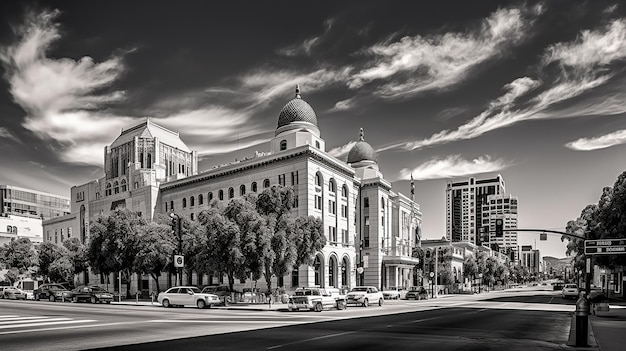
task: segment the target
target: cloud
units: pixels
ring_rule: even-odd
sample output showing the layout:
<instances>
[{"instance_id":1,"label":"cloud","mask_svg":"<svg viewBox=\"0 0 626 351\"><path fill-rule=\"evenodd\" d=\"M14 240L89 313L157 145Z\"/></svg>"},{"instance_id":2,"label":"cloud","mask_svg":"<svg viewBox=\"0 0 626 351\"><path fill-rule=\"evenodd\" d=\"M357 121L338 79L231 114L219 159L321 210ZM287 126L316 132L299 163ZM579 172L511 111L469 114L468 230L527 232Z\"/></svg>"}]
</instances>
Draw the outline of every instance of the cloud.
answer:
<instances>
[{"instance_id":1,"label":"cloud","mask_svg":"<svg viewBox=\"0 0 626 351\"><path fill-rule=\"evenodd\" d=\"M455 130L445 130L434 134L426 139L386 146L378 150L400 149L413 150L460 140L475 138L487 132L506 127L522 121L534 119L549 119L591 115L619 114L626 112L626 107L623 103L626 97L623 87L625 83L612 81L619 70L612 71L607 69L609 65L626 57L626 26L623 19L614 21L604 28L594 31L586 31L573 43L559 43L548 48L540 66L545 72L545 81L539 81L529 77L518 78L504 87L507 92L491 102L485 110ZM605 94L592 95L588 93L611 82L618 87L608 88ZM555 77L549 77L551 63L558 63L558 69ZM602 43L601 47L596 45L595 41Z\"/></svg>"},{"instance_id":2,"label":"cloud","mask_svg":"<svg viewBox=\"0 0 626 351\"><path fill-rule=\"evenodd\" d=\"M414 180L422 180L433 179L450 178L500 171L511 165L500 159L492 161L490 156L486 155L472 160L465 160L459 155L451 155L442 159L433 159L422 164L412 169L402 169L399 173L399 179L406 180L410 179L412 173Z\"/></svg>"},{"instance_id":3,"label":"cloud","mask_svg":"<svg viewBox=\"0 0 626 351\"><path fill-rule=\"evenodd\" d=\"M327 35L332 28L335 21L336 20L331 18L324 22L324 27L325 29L323 34L319 36L316 36L306 39L300 43L284 48L277 50L277 53L281 55L292 57L303 55L310 56L312 53L314 47L320 44L323 40L325 35Z\"/></svg>"},{"instance_id":4,"label":"cloud","mask_svg":"<svg viewBox=\"0 0 626 351\"><path fill-rule=\"evenodd\" d=\"M4 138L8 139L21 143L21 141L6 128L2 127L0 127L0 138Z\"/></svg>"},{"instance_id":5,"label":"cloud","mask_svg":"<svg viewBox=\"0 0 626 351\"><path fill-rule=\"evenodd\" d=\"M389 41L377 44L365 50L363 54L374 57L363 69L356 70L347 85L353 89L358 89L369 83L381 80L384 84L376 88L376 93L385 98L397 98L429 90L439 90L449 88L466 79L479 64L504 55L506 49L522 41L534 18L540 10L536 8L527 15L526 11L514 8L497 10L484 20L479 28L463 33L450 33L426 36L406 36L395 42Z\"/></svg>"},{"instance_id":6,"label":"cloud","mask_svg":"<svg viewBox=\"0 0 626 351\"><path fill-rule=\"evenodd\" d=\"M76 60L65 58L56 59L48 58L46 54L54 42L61 38L56 20L60 12L60 11L28 12L22 25L13 28L17 41L11 45L0 49L0 61L5 69L5 76L10 86L10 92L14 101L24 109L27 114L22 125L43 139L54 139L67 148L60 151L62 160L70 162L101 164L101 160L88 157L80 150L85 148L83 143L91 144L100 142L97 155L101 154L102 148L112 135L111 131L116 130L129 123L130 118L114 116L100 110L110 103L121 101L124 97L124 92L110 88L125 70L124 66L120 57L113 57L100 63L95 63L92 58L86 57ZM84 155L77 159L75 155Z\"/></svg>"},{"instance_id":7,"label":"cloud","mask_svg":"<svg viewBox=\"0 0 626 351\"><path fill-rule=\"evenodd\" d=\"M334 106L328 111L330 112L347 110L354 107L356 105L355 102L356 98L351 98L349 99L348 99L336 102Z\"/></svg>"},{"instance_id":8,"label":"cloud","mask_svg":"<svg viewBox=\"0 0 626 351\"><path fill-rule=\"evenodd\" d=\"M619 130L614 132L597 137L593 138L581 138L566 144L565 146L573 150L582 151L588 151L606 148L626 143L626 130Z\"/></svg>"},{"instance_id":9,"label":"cloud","mask_svg":"<svg viewBox=\"0 0 626 351\"><path fill-rule=\"evenodd\" d=\"M356 141L351 141L346 144L345 145L334 148L328 151L328 154L338 159L343 160L347 159L347 156L356 143Z\"/></svg>"}]
</instances>

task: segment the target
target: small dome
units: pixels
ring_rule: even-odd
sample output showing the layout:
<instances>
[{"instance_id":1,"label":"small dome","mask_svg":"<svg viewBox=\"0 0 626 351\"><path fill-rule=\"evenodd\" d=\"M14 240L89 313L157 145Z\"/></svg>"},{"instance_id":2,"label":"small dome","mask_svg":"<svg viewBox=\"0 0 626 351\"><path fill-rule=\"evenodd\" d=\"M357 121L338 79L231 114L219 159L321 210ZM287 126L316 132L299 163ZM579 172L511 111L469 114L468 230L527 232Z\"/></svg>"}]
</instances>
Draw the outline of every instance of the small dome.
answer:
<instances>
[{"instance_id":1,"label":"small dome","mask_svg":"<svg viewBox=\"0 0 626 351\"><path fill-rule=\"evenodd\" d=\"M307 122L317 126L317 118L315 112L309 104L301 98L299 87L298 85L296 88L296 94L295 98L289 101L282 109L279 115L277 129L287 125L293 122Z\"/></svg>"},{"instance_id":2,"label":"small dome","mask_svg":"<svg viewBox=\"0 0 626 351\"><path fill-rule=\"evenodd\" d=\"M370 161L377 162L377 156L375 151L370 144L364 141L364 133L362 127L360 130L360 137L359 139L349 152L347 162L351 164L363 161Z\"/></svg>"}]
</instances>

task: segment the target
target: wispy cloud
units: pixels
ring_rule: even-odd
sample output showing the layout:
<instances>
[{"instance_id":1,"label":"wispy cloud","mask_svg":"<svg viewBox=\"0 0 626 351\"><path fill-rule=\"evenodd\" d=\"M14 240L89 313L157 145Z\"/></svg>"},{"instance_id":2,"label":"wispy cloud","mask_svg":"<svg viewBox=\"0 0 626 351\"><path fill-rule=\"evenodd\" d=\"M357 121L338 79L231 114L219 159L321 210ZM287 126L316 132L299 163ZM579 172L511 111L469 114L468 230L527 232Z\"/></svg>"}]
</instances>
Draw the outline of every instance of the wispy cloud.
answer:
<instances>
[{"instance_id":1,"label":"wispy cloud","mask_svg":"<svg viewBox=\"0 0 626 351\"><path fill-rule=\"evenodd\" d=\"M324 22L324 33L318 36L314 36L306 39L299 43L290 46L285 48L280 49L277 51L280 55L289 56L296 56L303 55L310 56L314 47L320 43L329 32L332 28L335 21L336 20L331 18Z\"/></svg>"},{"instance_id":2,"label":"wispy cloud","mask_svg":"<svg viewBox=\"0 0 626 351\"><path fill-rule=\"evenodd\" d=\"M487 132L512 125L521 121L533 119L547 119L589 115L626 113L626 105L623 104L626 94L623 89L613 89L611 93L592 96L585 94L611 81L619 71L611 71L606 68L614 62L626 58L626 22L622 19L614 21L604 28L593 31L585 31L574 43L560 43L547 48L540 67L546 71L546 81L539 81L529 77L519 78L505 86L507 92L490 103L486 110L455 130L445 130L437 133L426 139L383 147L379 151L399 148L413 150L454 141L475 138ZM557 75L549 80L549 73L552 63L558 64ZM571 103L567 106L562 104L565 100ZM619 82L615 82L620 86L624 85Z\"/></svg>"},{"instance_id":3,"label":"wispy cloud","mask_svg":"<svg viewBox=\"0 0 626 351\"><path fill-rule=\"evenodd\" d=\"M330 112L347 110L353 108L355 105L356 98L349 98L351 99L347 99L336 102L334 106L328 111Z\"/></svg>"},{"instance_id":4,"label":"wispy cloud","mask_svg":"<svg viewBox=\"0 0 626 351\"><path fill-rule=\"evenodd\" d=\"M593 138L581 138L566 144L565 146L573 150L582 151L588 151L606 148L626 143L626 130L619 130L617 131Z\"/></svg>"},{"instance_id":5,"label":"wispy cloud","mask_svg":"<svg viewBox=\"0 0 626 351\"><path fill-rule=\"evenodd\" d=\"M365 68L355 70L348 84L350 88L357 89L371 82L380 81L387 82L376 88L377 95L388 98L397 98L429 90L437 90L449 88L466 79L479 64L503 55L507 48L523 40L532 21L542 9L536 8L529 12L514 8L512 9L499 9L483 21L479 28L462 33L449 33L427 36L406 36L397 41L389 41L377 44L364 51L365 55L373 56L373 60L367 64Z\"/></svg>"},{"instance_id":6,"label":"wispy cloud","mask_svg":"<svg viewBox=\"0 0 626 351\"><path fill-rule=\"evenodd\" d=\"M119 78L124 71L124 66L120 57L113 57L101 63L96 63L89 57L84 57L76 61L68 58L54 59L45 56L52 44L61 37L55 20L59 16L59 11L47 11L39 13L28 12L23 24L13 28L17 38L14 44L0 49L0 59L5 69L5 76L10 86L10 92L14 101L22 107L27 113L22 126L44 139L55 139L68 148L60 151L64 161L96 164L101 162L101 158L92 156L76 158L74 147L83 148L83 143L101 142L97 155L101 154L102 148L113 133L129 122L129 118L113 116L98 110L110 103L124 99L124 92L110 89L113 82Z\"/></svg>"},{"instance_id":7,"label":"wispy cloud","mask_svg":"<svg viewBox=\"0 0 626 351\"><path fill-rule=\"evenodd\" d=\"M345 145L334 148L328 151L328 155L329 154L341 160L345 160L350 151L356 143L356 141L351 141L346 144Z\"/></svg>"},{"instance_id":8,"label":"wispy cloud","mask_svg":"<svg viewBox=\"0 0 626 351\"><path fill-rule=\"evenodd\" d=\"M404 168L399 173L399 179L404 180L409 180L412 175L415 180L423 180L432 179L451 178L491 172L495 172L508 168L510 164L501 159L491 160L491 157L486 155L472 160L463 159L460 155L452 155L442 159L432 159L412 169Z\"/></svg>"},{"instance_id":9,"label":"wispy cloud","mask_svg":"<svg viewBox=\"0 0 626 351\"><path fill-rule=\"evenodd\" d=\"M4 138L12 140L17 142L20 143L20 140L14 135L6 128L2 127L0 127L0 138Z\"/></svg>"}]
</instances>

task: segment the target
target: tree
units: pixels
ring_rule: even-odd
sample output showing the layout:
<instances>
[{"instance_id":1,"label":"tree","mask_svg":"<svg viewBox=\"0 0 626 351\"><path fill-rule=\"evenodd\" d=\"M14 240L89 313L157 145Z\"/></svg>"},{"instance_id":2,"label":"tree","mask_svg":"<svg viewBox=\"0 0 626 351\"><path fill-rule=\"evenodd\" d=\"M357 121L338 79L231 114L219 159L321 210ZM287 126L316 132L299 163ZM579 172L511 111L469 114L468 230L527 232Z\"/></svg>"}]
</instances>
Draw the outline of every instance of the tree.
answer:
<instances>
[{"instance_id":1,"label":"tree","mask_svg":"<svg viewBox=\"0 0 626 351\"><path fill-rule=\"evenodd\" d=\"M222 212L218 207L213 206L207 210L203 211L199 214L200 230L204 230L205 248L200 254L202 258L198 262L204 262L208 269L224 274L228 275L229 287L232 291L235 277L241 277L245 275L245 259L242 249L240 228L226 216Z\"/></svg>"},{"instance_id":2,"label":"tree","mask_svg":"<svg viewBox=\"0 0 626 351\"><path fill-rule=\"evenodd\" d=\"M146 224L146 221L135 213L127 209L116 209L108 215L101 216L91 223L90 228L91 237L88 248L88 257L91 267L95 269L98 273L107 275L111 273L121 272L128 281L132 273L134 260L139 248L139 242L137 234L138 227ZM127 296L130 297L130 284L127 284Z\"/></svg>"},{"instance_id":3,"label":"tree","mask_svg":"<svg viewBox=\"0 0 626 351\"><path fill-rule=\"evenodd\" d=\"M31 275L31 271L36 267L37 261L37 253L31 241L27 238L19 238L17 239L12 239L9 243L5 243L0 249L0 261L5 268L9 270L14 270L12 274L16 276L15 280L20 276L27 275Z\"/></svg>"},{"instance_id":4,"label":"tree","mask_svg":"<svg viewBox=\"0 0 626 351\"><path fill-rule=\"evenodd\" d=\"M156 284L157 292L161 291L159 285L159 278L162 272L172 260L172 256L177 244L170 226L165 224L152 222L137 228L138 246L138 250L133 262L133 271L143 274L148 274L155 280Z\"/></svg>"},{"instance_id":5,"label":"tree","mask_svg":"<svg viewBox=\"0 0 626 351\"><path fill-rule=\"evenodd\" d=\"M469 255L465 257L463 264L463 274L465 278L471 278L473 279L477 277L479 272L478 271L478 266L476 260L476 259L473 255Z\"/></svg>"},{"instance_id":6,"label":"tree","mask_svg":"<svg viewBox=\"0 0 626 351\"><path fill-rule=\"evenodd\" d=\"M63 250L55 244L49 241L37 245L38 257L38 265L37 274L44 278L44 280L49 282L51 278L50 276L50 266L58 259L63 256Z\"/></svg>"},{"instance_id":7,"label":"tree","mask_svg":"<svg viewBox=\"0 0 626 351\"><path fill-rule=\"evenodd\" d=\"M623 238L626 231L626 171L619 175L612 188L604 189L601 197L598 203L598 215L597 219L599 223L597 232L598 236L595 238L604 239L610 239ZM595 262L600 265L612 269L619 266L626 266L626 255L596 255Z\"/></svg>"},{"instance_id":8,"label":"tree","mask_svg":"<svg viewBox=\"0 0 626 351\"><path fill-rule=\"evenodd\" d=\"M327 239L323 233L323 223L320 218L312 216L302 216L295 219L293 227L294 237L297 252L296 265L303 265L301 264L311 265L315 258L315 254L323 249L326 244Z\"/></svg>"},{"instance_id":9,"label":"tree","mask_svg":"<svg viewBox=\"0 0 626 351\"><path fill-rule=\"evenodd\" d=\"M64 255L68 257L72 268L72 274L75 275L84 272L88 269L87 249L83 243L77 238L73 237L63 242L63 246L65 249ZM73 277L67 281L73 283Z\"/></svg>"},{"instance_id":10,"label":"tree","mask_svg":"<svg viewBox=\"0 0 626 351\"><path fill-rule=\"evenodd\" d=\"M73 282L75 274L74 273L74 267L73 263L69 257L64 255L60 257L50 264L48 272L51 280L57 282Z\"/></svg>"}]
</instances>

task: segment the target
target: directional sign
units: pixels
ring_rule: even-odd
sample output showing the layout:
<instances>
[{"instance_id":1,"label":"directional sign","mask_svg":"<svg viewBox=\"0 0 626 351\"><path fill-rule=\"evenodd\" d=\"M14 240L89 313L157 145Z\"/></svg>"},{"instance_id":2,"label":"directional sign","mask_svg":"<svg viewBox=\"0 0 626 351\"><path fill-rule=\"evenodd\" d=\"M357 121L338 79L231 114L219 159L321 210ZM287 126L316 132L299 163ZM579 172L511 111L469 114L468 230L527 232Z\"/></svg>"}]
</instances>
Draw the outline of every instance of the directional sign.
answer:
<instances>
[{"instance_id":1,"label":"directional sign","mask_svg":"<svg viewBox=\"0 0 626 351\"><path fill-rule=\"evenodd\" d=\"M620 238L616 239L603 239L585 240L585 255L602 254L626 254L626 238Z\"/></svg>"},{"instance_id":2,"label":"directional sign","mask_svg":"<svg viewBox=\"0 0 626 351\"><path fill-rule=\"evenodd\" d=\"M184 267L184 256L182 255L174 255L174 266L178 268L183 267Z\"/></svg>"}]
</instances>

